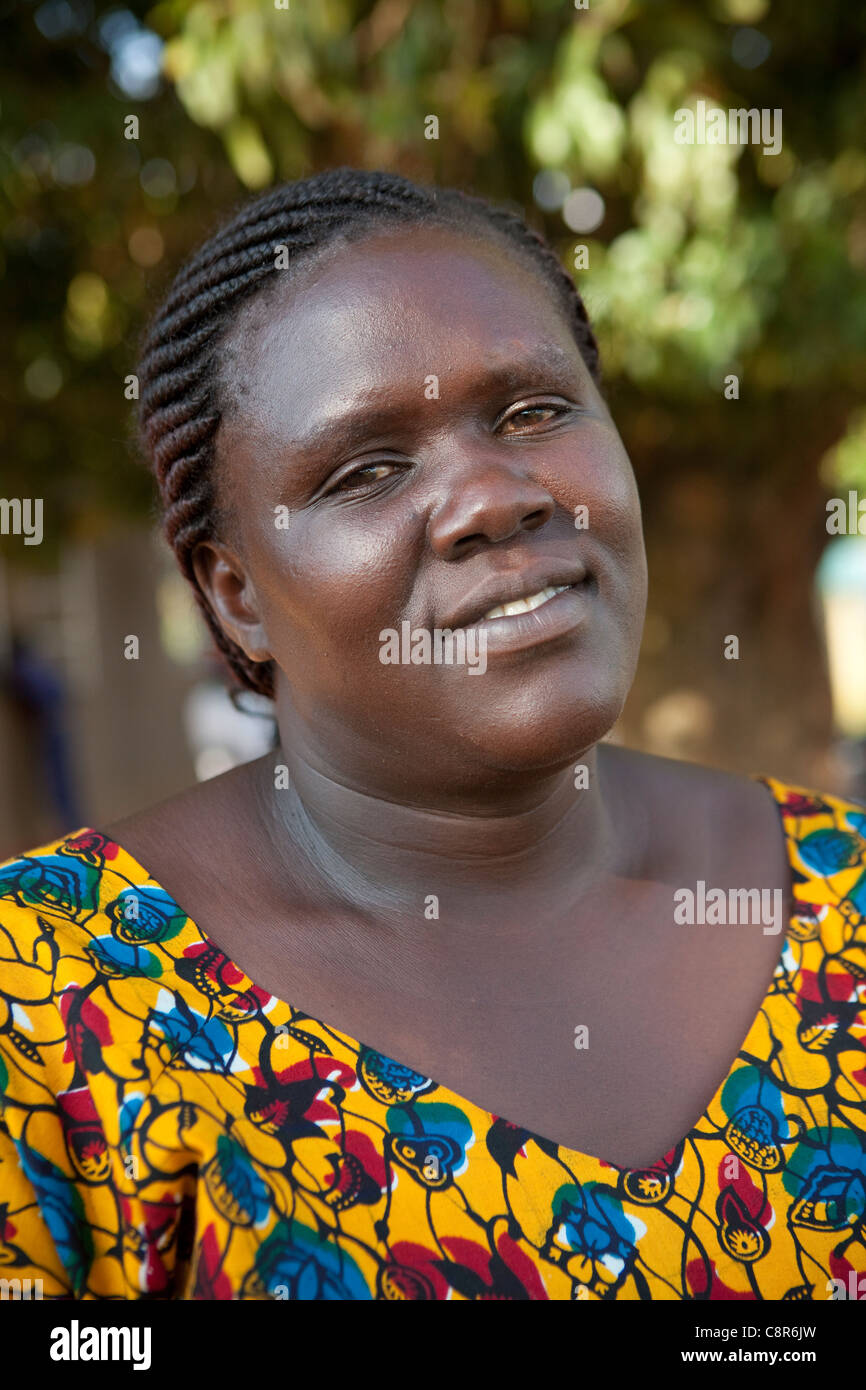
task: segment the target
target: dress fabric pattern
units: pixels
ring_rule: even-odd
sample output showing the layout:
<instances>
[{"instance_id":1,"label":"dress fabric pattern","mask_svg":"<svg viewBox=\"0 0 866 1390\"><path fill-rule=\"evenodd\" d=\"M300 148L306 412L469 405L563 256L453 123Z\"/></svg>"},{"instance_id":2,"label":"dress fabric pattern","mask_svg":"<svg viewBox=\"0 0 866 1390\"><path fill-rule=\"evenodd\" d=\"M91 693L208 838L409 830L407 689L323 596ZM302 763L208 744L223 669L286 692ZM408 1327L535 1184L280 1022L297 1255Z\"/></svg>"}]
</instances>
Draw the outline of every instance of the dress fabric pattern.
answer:
<instances>
[{"instance_id":1,"label":"dress fabric pattern","mask_svg":"<svg viewBox=\"0 0 866 1390\"><path fill-rule=\"evenodd\" d=\"M510 1122L261 990L233 963L127 851L89 827L0 865L0 1277L39 1280L45 1299L564 1300L829 1299L834 1279L855 1290L866 1258L866 807L762 777L779 809L792 871L796 912L779 934L779 961L757 1017L704 1114L676 1146L646 1169L630 1170L563 1147ZM742 926L681 926L676 930L744 930Z\"/></svg>"}]
</instances>

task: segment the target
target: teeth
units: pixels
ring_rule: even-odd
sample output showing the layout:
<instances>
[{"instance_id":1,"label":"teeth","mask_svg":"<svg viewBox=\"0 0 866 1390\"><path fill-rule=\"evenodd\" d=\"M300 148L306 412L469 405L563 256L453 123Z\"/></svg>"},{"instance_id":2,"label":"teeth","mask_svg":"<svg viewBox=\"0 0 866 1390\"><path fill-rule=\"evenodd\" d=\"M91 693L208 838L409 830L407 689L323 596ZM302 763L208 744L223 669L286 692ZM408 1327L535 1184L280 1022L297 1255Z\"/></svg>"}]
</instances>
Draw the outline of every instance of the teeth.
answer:
<instances>
[{"instance_id":1,"label":"teeth","mask_svg":"<svg viewBox=\"0 0 866 1390\"><path fill-rule=\"evenodd\" d=\"M567 585L548 586L534 594L493 608L483 615L482 621L490 619L530 612L544 603L557 594L573 586Z\"/></svg>"}]
</instances>

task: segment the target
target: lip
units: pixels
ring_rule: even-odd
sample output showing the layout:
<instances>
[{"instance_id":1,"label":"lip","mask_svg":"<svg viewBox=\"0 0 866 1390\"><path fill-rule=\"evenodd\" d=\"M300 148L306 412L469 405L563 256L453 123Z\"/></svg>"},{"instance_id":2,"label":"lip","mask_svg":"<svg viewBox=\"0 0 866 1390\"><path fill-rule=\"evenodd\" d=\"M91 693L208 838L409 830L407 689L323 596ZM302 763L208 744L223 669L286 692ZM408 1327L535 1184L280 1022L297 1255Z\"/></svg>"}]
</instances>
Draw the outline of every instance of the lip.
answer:
<instances>
[{"instance_id":1,"label":"lip","mask_svg":"<svg viewBox=\"0 0 866 1390\"><path fill-rule=\"evenodd\" d=\"M591 581L579 583L574 589L564 590L529 612L473 622L464 626L482 635L488 657L493 653L518 651L563 637L575 631L586 619L589 602L594 591Z\"/></svg>"},{"instance_id":2,"label":"lip","mask_svg":"<svg viewBox=\"0 0 866 1390\"><path fill-rule=\"evenodd\" d=\"M549 563L543 570L538 566L528 568L519 573L494 575L469 593L441 626L450 629L483 626L491 631L496 623L514 624L521 618L533 617L536 613L540 613L565 595L558 595L530 613L483 621L483 615L491 609L535 594L547 587L562 585L580 585L587 576L586 568L576 561L553 568Z\"/></svg>"}]
</instances>

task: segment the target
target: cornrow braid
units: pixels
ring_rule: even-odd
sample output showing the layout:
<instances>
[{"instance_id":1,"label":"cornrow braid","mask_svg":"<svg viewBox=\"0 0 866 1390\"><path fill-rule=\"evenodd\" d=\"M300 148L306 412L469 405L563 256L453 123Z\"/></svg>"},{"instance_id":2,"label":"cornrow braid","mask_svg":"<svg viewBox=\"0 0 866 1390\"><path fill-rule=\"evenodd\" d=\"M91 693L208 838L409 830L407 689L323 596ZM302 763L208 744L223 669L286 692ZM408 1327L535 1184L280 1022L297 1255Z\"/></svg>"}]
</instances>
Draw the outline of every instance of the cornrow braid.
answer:
<instances>
[{"instance_id":1,"label":"cornrow braid","mask_svg":"<svg viewBox=\"0 0 866 1390\"><path fill-rule=\"evenodd\" d=\"M598 348L581 297L553 250L518 214L457 189L420 186L395 173L341 167L277 187L243 205L185 262L147 329L140 356L139 434L159 488L165 533L221 653L241 686L273 699L274 662L255 662L226 634L197 581L192 561L198 544L219 537L220 523L214 475L216 437L222 417L219 384L219 346L233 325L240 306L277 281L277 247L285 247L296 269L339 239L354 240L393 224L446 226L476 237L496 238L523 257L529 267L542 274L559 299L584 360L597 383L600 375Z\"/></svg>"}]
</instances>

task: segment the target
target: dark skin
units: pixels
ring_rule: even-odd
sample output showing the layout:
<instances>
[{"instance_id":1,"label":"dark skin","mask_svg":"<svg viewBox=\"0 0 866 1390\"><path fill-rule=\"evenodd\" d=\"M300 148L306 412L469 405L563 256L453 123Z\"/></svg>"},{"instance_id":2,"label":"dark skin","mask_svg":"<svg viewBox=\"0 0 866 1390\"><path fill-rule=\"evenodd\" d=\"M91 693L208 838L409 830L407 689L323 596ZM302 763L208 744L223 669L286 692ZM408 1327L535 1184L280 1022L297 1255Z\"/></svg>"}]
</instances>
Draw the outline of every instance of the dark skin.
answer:
<instances>
[{"instance_id":1,"label":"dark skin","mask_svg":"<svg viewBox=\"0 0 866 1390\"><path fill-rule=\"evenodd\" d=\"M280 750L106 828L258 986L483 1107L568 1148L631 1168L657 1161L696 1123L728 1071L767 990L783 941L758 925L676 926L673 890L696 885L782 889L785 927L791 908L791 876L777 810L765 786L746 779L605 744L633 680L646 602L646 571L637 491L627 454L551 289L509 251L438 228L384 232L338 250L241 312L224 357L232 404L219 431L217 484L229 531L196 553L197 577L227 633L255 660L275 659ZM447 628L468 597L509 582L529 594L572 567L580 590L551 601L574 620L551 635L532 614L500 621L499 631L526 633L527 646L491 636L483 675L459 665L382 665L379 633L386 628ZM574 528L575 507L589 507L589 529ZM575 765L587 766L589 787L575 789ZM589 1048L574 1048L577 1026L589 1027ZM289 786L275 787L275 766L289 768ZM439 918L424 914L434 894Z\"/></svg>"}]
</instances>

